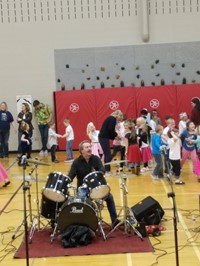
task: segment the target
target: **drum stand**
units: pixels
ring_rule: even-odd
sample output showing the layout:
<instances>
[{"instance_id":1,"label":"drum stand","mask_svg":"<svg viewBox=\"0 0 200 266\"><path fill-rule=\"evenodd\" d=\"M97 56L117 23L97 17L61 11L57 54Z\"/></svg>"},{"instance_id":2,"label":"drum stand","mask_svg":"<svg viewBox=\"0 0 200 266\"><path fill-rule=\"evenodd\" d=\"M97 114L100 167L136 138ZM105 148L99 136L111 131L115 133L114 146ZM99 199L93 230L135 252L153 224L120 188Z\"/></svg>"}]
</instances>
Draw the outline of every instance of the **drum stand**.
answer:
<instances>
[{"instance_id":1,"label":"drum stand","mask_svg":"<svg viewBox=\"0 0 200 266\"><path fill-rule=\"evenodd\" d=\"M30 186L30 182L26 180L23 182L26 182L26 184L24 184L24 188L22 189L26 189L24 190L28 191L28 195L27 195L29 207L29 215L27 215L26 218L29 216L30 218L30 223L31 225L33 221L32 216L32 212L31 199ZM17 228L12 236L12 239L15 239L17 234L20 230L21 228L24 224L24 219L19 226Z\"/></svg>"},{"instance_id":2,"label":"drum stand","mask_svg":"<svg viewBox=\"0 0 200 266\"><path fill-rule=\"evenodd\" d=\"M106 223L103 220L102 216L102 212L101 212L104 206L103 204L103 200L99 199L100 200L95 200L95 201L97 208L98 224L98 229L104 240L106 240L106 236L104 231L103 228L103 223Z\"/></svg>"},{"instance_id":3,"label":"drum stand","mask_svg":"<svg viewBox=\"0 0 200 266\"><path fill-rule=\"evenodd\" d=\"M41 225L40 217L39 202L38 183L38 173L37 171L38 165L36 162L33 170L33 171L35 170L36 186L36 198L35 200L37 208L37 215L34 217L31 228L30 227L29 239L29 243L32 243L32 238L34 233L36 229L36 226L39 231L40 229L40 223Z\"/></svg>"},{"instance_id":4,"label":"drum stand","mask_svg":"<svg viewBox=\"0 0 200 266\"><path fill-rule=\"evenodd\" d=\"M143 238L140 232L135 228L135 224L137 224L137 221L134 216L133 213L129 207L128 209L127 202L127 198L128 190L126 184L127 177L125 174L121 174L121 178L122 182L121 183L121 187L123 194L123 206L120 211L118 215L118 218L120 215L122 211L123 213L123 218L106 236L107 239L119 226L124 225L124 229L125 233L130 233L131 229L141 238L142 241L143 239Z\"/></svg>"}]
</instances>

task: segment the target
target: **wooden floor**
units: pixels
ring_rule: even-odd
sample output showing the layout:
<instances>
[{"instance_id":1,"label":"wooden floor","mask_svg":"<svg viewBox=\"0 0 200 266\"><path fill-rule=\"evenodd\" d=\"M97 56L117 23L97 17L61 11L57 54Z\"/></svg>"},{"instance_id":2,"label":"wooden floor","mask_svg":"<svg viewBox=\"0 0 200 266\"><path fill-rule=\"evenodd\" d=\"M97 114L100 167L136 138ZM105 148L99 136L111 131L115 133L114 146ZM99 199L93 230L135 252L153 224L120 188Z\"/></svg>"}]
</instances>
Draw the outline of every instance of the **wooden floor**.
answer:
<instances>
[{"instance_id":1,"label":"wooden floor","mask_svg":"<svg viewBox=\"0 0 200 266\"><path fill-rule=\"evenodd\" d=\"M167 179L157 181L152 180L150 171L138 176L131 175L127 171L128 206L131 207L149 195L159 202L165 213L162 223L165 229L158 238L150 237L150 240L155 249L154 253L146 253L107 255L72 257L54 257L38 259L29 259L29 265L34 266L60 265L58 266L71 265L75 266L79 265L84 266L89 264L95 266L109 266L113 265L126 266L146 266L155 265L158 259L158 265L167 266L177 265L176 260L177 253L179 260L179 265L184 266L192 265L195 266L200 265L200 227L199 206L200 184L192 173L191 166L189 159L182 169L182 178L186 184L184 185L174 185L175 198L178 211L178 252L176 252L175 245L174 234L172 200L167 194L172 191L170 184ZM17 266L26 265L26 259L14 259L13 257L22 240L24 229L23 225L13 242L12 238L17 228L21 223L24 215L23 190L21 186L24 173L22 167L17 166L15 154L11 154L9 158L1 159L1 162L8 171L11 183L8 187L0 189L0 209L4 211L0 216L0 259L1 265ZM64 162L65 156L65 152L58 152L57 155L60 163L56 164L52 164L50 160L50 156L41 159L45 162L50 164L50 166L38 165L37 167L39 195L39 202L41 199L41 190L46 184L47 176L53 171L67 173L69 168L70 164ZM110 184L111 190L114 196L118 212L121 208L123 200L120 175L107 176L107 182ZM26 179L30 181L31 202L33 214L37 215L36 194L36 171L35 169L30 177L29 172L33 169L29 165L25 172ZM105 207L103 210L103 219L108 223L110 223L109 215ZM116 165L112 165L112 171L116 173ZM39 155L34 153L31 157L35 158ZM30 228L29 216L28 223ZM77 152L74 157L78 156Z\"/></svg>"}]
</instances>

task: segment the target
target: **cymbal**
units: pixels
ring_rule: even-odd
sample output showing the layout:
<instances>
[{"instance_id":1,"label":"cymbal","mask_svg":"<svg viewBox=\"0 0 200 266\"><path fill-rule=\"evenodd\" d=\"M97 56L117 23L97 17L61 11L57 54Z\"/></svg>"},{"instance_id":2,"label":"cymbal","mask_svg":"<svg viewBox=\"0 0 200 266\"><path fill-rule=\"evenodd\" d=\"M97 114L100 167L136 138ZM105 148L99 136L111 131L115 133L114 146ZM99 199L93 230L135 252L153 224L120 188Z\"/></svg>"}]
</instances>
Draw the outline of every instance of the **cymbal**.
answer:
<instances>
[{"instance_id":1,"label":"cymbal","mask_svg":"<svg viewBox=\"0 0 200 266\"><path fill-rule=\"evenodd\" d=\"M51 165L47 163L39 160L33 159L27 159L26 161L30 163L41 165L49 166Z\"/></svg>"},{"instance_id":2,"label":"cymbal","mask_svg":"<svg viewBox=\"0 0 200 266\"><path fill-rule=\"evenodd\" d=\"M123 163L128 161L124 160L115 160L110 162L104 164L104 165L117 164Z\"/></svg>"}]
</instances>

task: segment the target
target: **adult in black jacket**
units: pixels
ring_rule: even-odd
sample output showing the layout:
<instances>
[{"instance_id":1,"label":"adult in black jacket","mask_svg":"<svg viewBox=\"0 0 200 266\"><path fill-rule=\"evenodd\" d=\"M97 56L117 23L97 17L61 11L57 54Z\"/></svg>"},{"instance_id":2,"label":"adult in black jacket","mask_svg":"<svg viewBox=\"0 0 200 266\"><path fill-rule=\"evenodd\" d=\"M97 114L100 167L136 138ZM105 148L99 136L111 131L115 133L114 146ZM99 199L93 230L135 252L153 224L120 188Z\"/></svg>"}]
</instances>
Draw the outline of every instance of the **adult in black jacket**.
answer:
<instances>
[{"instance_id":1,"label":"adult in black jacket","mask_svg":"<svg viewBox=\"0 0 200 266\"><path fill-rule=\"evenodd\" d=\"M116 110L109 116L105 119L100 130L99 137L99 141L104 153L104 163L109 163L112 159L109 140L114 140L117 136L117 132L116 134L115 128L117 121L122 121L123 117L123 112L122 114L121 110ZM108 172L110 171L110 165L105 165L105 169L107 173Z\"/></svg>"}]
</instances>

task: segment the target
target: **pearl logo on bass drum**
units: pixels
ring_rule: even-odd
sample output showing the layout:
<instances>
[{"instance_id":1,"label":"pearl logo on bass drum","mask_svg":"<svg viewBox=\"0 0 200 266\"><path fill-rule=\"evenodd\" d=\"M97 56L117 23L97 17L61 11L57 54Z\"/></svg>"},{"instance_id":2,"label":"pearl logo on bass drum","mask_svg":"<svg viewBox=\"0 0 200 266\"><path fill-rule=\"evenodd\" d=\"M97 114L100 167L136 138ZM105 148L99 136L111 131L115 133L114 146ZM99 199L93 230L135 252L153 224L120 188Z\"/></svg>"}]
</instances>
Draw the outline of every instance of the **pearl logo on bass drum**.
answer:
<instances>
[{"instance_id":1,"label":"pearl logo on bass drum","mask_svg":"<svg viewBox=\"0 0 200 266\"><path fill-rule=\"evenodd\" d=\"M84 212L84 208L82 207L81 209L77 209L76 206L73 206L71 209L70 213L72 213L77 214L75 213L79 214Z\"/></svg>"}]
</instances>

